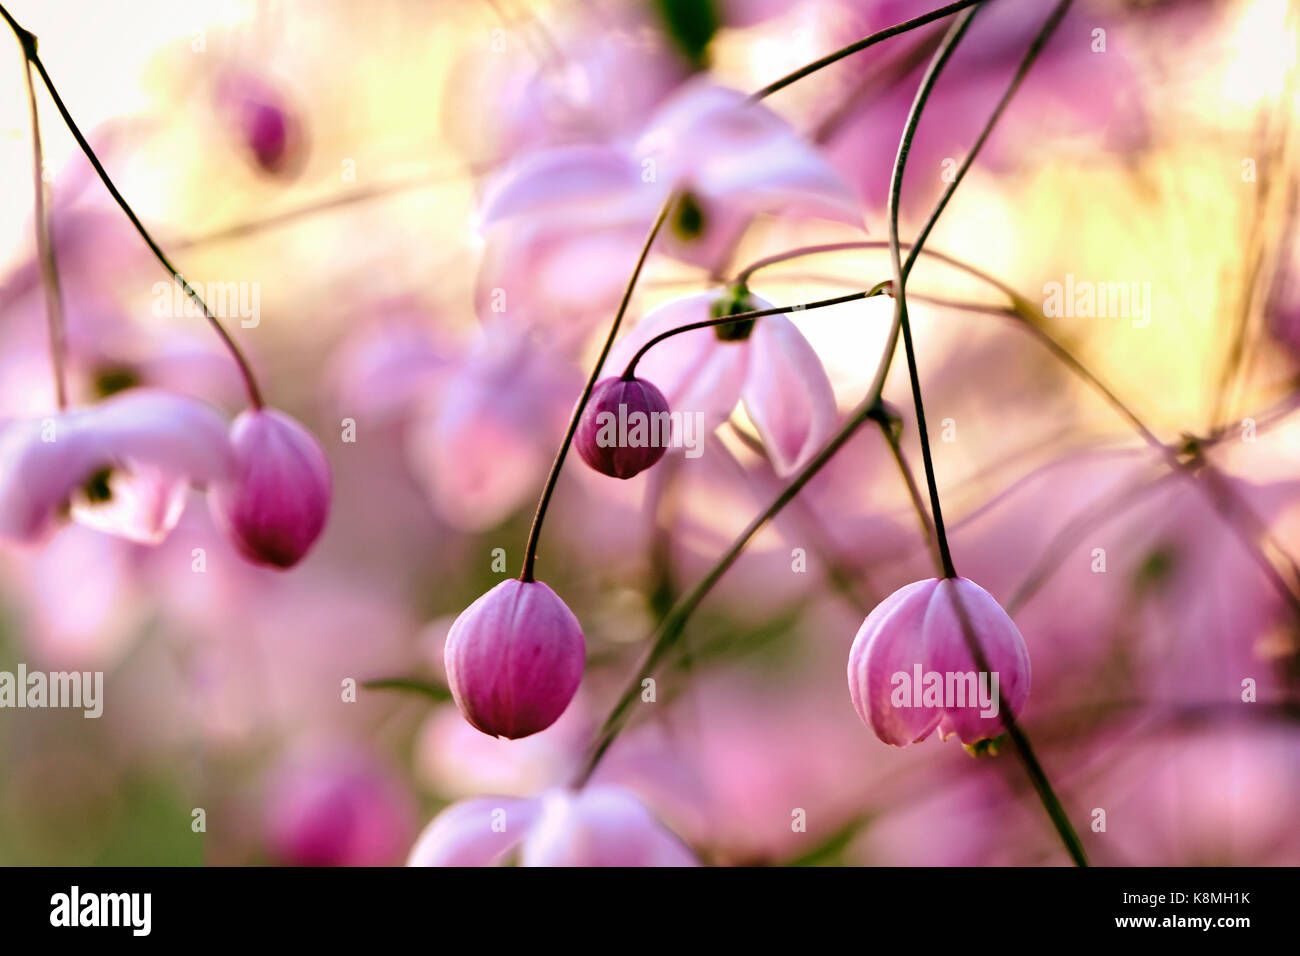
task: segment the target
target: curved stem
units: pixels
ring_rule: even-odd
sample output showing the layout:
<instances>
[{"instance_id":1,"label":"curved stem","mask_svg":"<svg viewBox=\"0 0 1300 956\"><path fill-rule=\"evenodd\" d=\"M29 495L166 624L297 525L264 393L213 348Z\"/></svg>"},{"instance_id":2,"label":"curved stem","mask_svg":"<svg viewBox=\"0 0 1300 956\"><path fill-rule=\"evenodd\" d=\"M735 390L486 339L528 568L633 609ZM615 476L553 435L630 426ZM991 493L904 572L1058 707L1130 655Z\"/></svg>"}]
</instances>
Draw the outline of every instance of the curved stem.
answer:
<instances>
[{"instance_id":1,"label":"curved stem","mask_svg":"<svg viewBox=\"0 0 1300 956\"><path fill-rule=\"evenodd\" d=\"M899 243L898 208L906 163L922 111L939 73L966 32L979 8L975 6L952 25L940 50L930 64L912 105L900 142L893 169L887 205L890 256L893 273L895 320L902 333L930 501L936 540L944 576L950 578L956 577L945 530L935 478L906 302L906 276L903 271ZM940 212L952 194L946 191L938 206Z\"/></svg>"},{"instance_id":2,"label":"curved stem","mask_svg":"<svg viewBox=\"0 0 1300 956\"><path fill-rule=\"evenodd\" d=\"M565 435L547 477L528 536L523 566L519 580L526 583L532 582L536 551L542 525L561 470L584 410L611 349L654 241L662 227L677 195L672 192L665 201L643 245L606 339L582 393L575 406Z\"/></svg>"},{"instance_id":3,"label":"curved stem","mask_svg":"<svg viewBox=\"0 0 1300 956\"><path fill-rule=\"evenodd\" d=\"M878 406L879 412L872 416L879 426L907 490L911 504L920 524L922 538L925 543L938 574L943 574L942 560L936 546L935 530L924 504L914 475L902 450L899 433L899 420L888 414L882 404Z\"/></svg>"},{"instance_id":4,"label":"curved stem","mask_svg":"<svg viewBox=\"0 0 1300 956\"><path fill-rule=\"evenodd\" d=\"M243 378L251 405L255 408L261 408L264 402L250 366L241 350L195 289L186 281L145 227L115 185L68 110L38 54L36 37L19 25L4 7L0 4L0 15L10 26L22 45L27 63L36 69L65 124L109 192L158 260L181 285L186 294L199 306L207 320L232 356Z\"/></svg>"},{"instance_id":5,"label":"curved stem","mask_svg":"<svg viewBox=\"0 0 1300 956\"><path fill-rule=\"evenodd\" d=\"M68 402L66 378L66 329L58 269L45 194L43 149L31 62L27 55L29 37L34 47L34 36L19 37L24 49L24 76L29 108L32 138L34 189L34 223L38 255L44 287L48 334L48 345L55 387L57 407L61 410L66 409Z\"/></svg>"},{"instance_id":6,"label":"curved stem","mask_svg":"<svg viewBox=\"0 0 1300 956\"><path fill-rule=\"evenodd\" d=\"M880 287L873 289L791 306L775 307L708 319L682 325L665 331L655 336L642 345L629 361L621 377L625 380L632 380L638 361L656 344L674 336L695 330L743 322L767 316L812 310L872 297L885 290Z\"/></svg>"},{"instance_id":7,"label":"curved stem","mask_svg":"<svg viewBox=\"0 0 1300 956\"><path fill-rule=\"evenodd\" d=\"M928 24L975 5L983 0L959 0L868 36L820 58L769 84L750 96L750 101L756 102L839 60L865 49L879 42Z\"/></svg>"}]
</instances>

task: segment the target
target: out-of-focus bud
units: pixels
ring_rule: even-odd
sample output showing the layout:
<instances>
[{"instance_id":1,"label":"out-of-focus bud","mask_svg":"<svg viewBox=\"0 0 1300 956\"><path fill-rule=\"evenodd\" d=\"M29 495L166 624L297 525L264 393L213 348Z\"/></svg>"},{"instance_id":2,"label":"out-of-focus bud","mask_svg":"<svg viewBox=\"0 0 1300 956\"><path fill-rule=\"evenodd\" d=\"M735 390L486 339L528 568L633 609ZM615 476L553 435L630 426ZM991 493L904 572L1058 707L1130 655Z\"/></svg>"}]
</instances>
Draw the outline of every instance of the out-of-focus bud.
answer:
<instances>
[{"instance_id":1,"label":"out-of-focus bud","mask_svg":"<svg viewBox=\"0 0 1300 956\"><path fill-rule=\"evenodd\" d=\"M368 760L350 754L298 761L281 769L272 782L266 816L267 839L272 853L279 862L301 866L389 866L400 860L413 828L414 808L413 801L394 778Z\"/></svg>"},{"instance_id":2,"label":"out-of-focus bud","mask_svg":"<svg viewBox=\"0 0 1300 956\"><path fill-rule=\"evenodd\" d=\"M304 161L305 140L298 112L280 90L258 75L244 69L228 68L217 79L214 96L218 114L259 169L268 174L280 176L295 174Z\"/></svg>"},{"instance_id":3,"label":"out-of-focus bud","mask_svg":"<svg viewBox=\"0 0 1300 956\"><path fill-rule=\"evenodd\" d=\"M1004 703L1018 714L1027 700L1031 667L1025 641L1009 616L988 593L968 579L929 579L904 586L871 611L854 639L847 666L850 695L860 718L887 744L902 746L923 740L938 727L943 740L955 733L966 746L998 736L1004 728L999 709ZM962 612L979 644L987 671L978 668L963 630Z\"/></svg>"},{"instance_id":4,"label":"out-of-focus bud","mask_svg":"<svg viewBox=\"0 0 1300 956\"><path fill-rule=\"evenodd\" d=\"M594 469L613 478L628 479L656 464L664 454L672 439L668 403L662 393L650 382L637 378L628 380L612 376L597 383L583 412L575 436L575 444L580 455Z\"/></svg>"},{"instance_id":5,"label":"out-of-focus bud","mask_svg":"<svg viewBox=\"0 0 1300 956\"><path fill-rule=\"evenodd\" d=\"M458 707L472 726L493 736L517 739L544 730L558 719L575 695L585 665L585 641L579 622L562 600L544 583L509 579L481 596L455 620L448 634L444 655L447 679Z\"/></svg>"},{"instance_id":6,"label":"out-of-focus bud","mask_svg":"<svg viewBox=\"0 0 1300 956\"><path fill-rule=\"evenodd\" d=\"M328 461L316 438L297 421L278 410L264 408L245 411L233 421L229 435L235 463L233 478L215 483L208 498L215 520L245 557L255 562L286 569L297 563L313 545L324 527L331 502L332 482Z\"/></svg>"}]
</instances>

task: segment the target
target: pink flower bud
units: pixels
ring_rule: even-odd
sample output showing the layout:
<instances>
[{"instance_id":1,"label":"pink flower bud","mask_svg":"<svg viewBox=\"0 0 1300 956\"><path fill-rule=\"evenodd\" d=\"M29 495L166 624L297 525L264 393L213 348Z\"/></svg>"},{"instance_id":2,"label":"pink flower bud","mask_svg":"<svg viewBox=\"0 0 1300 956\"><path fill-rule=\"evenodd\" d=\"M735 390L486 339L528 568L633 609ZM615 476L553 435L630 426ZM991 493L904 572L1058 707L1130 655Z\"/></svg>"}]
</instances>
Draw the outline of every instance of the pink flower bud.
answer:
<instances>
[{"instance_id":1,"label":"pink flower bud","mask_svg":"<svg viewBox=\"0 0 1300 956\"><path fill-rule=\"evenodd\" d=\"M597 383L583 412L574 439L578 452L591 467L604 474L622 479L628 479L657 463L664 454L672 439L667 399L652 383L639 379L626 380L612 376Z\"/></svg>"},{"instance_id":2,"label":"pink flower bud","mask_svg":"<svg viewBox=\"0 0 1300 956\"><path fill-rule=\"evenodd\" d=\"M235 461L234 478L214 484L208 499L215 519L242 554L252 561L287 569L301 560L323 530L329 509L332 489L331 474L326 456L313 435L294 419L276 410L265 408L245 411L233 421L229 435Z\"/></svg>"},{"instance_id":3,"label":"pink flower bud","mask_svg":"<svg viewBox=\"0 0 1300 956\"><path fill-rule=\"evenodd\" d=\"M545 730L560 717L570 702L580 682L585 662L585 641L578 620L560 598L544 583L508 579L480 597L455 620L448 634L444 655L446 676L456 702L468 722L488 735L517 739Z\"/></svg>"},{"instance_id":4,"label":"pink flower bud","mask_svg":"<svg viewBox=\"0 0 1300 956\"><path fill-rule=\"evenodd\" d=\"M966 745L997 736L1004 729L999 710L1004 703L1019 714L1028 696L1030 665L1026 644L1011 618L988 593L968 579L931 579L903 586L869 613L853 642L848 663L848 683L853 704L861 719L887 744L902 746L923 740L938 726L943 740L956 733ZM978 667L969 647L953 597L957 596L981 649L987 671Z\"/></svg>"}]
</instances>

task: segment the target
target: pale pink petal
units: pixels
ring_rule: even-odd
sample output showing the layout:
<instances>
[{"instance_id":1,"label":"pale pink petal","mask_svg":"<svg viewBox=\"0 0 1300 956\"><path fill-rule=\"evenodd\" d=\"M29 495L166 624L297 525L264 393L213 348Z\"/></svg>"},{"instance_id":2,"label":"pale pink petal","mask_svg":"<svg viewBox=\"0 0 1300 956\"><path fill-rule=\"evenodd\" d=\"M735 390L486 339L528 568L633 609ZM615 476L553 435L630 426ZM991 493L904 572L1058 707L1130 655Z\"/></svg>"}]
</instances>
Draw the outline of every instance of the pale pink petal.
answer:
<instances>
[{"instance_id":1,"label":"pale pink petal","mask_svg":"<svg viewBox=\"0 0 1300 956\"><path fill-rule=\"evenodd\" d=\"M481 797L452 805L444 810L430 822L418 838L407 861L407 866L490 866L502 861L526 837L541 808L537 800L505 797Z\"/></svg>"},{"instance_id":2,"label":"pale pink petal","mask_svg":"<svg viewBox=\"0 0 1300 956\"><path fill-rule=\"evenodd\" d=\"M150 466L135 464L130 471L118 469L111 472L106 481L111 497L105 502L91 500L83 488L73 493L71 514L77 522L91 528L144 544L157 544L163 541L175 527L185 507L190 485L187 478L171 476Z\"/></svg>"},{"instance_id":3,"label":"pale pink petal","mask_svg":"<svg viewBox=\"0 0 1300 956\"><path fill-rule=\"evenodd\" d=\"M699 79L683 86L659 111L636 146L638 154L655 160L659 176L729 205L738 205L750 213L781 213L838 220L861 228L864 210L850 187L813 146L803 141L788 123L763 104L749 104L743 94Z\"/></svg>"},{"instance_id":4,"label":"pale pink petal","mask_svg":"<svg viewBox=\"0 0 1300 956\"><path fill-rule=\"evenodd\" d=\"M748 363L749 351L744 341L720 341L711 327L672 336L653 346L637 364L636 376L656 386L668 401L670 413L701 414L704 432L710 431L730 417L739 399ZM720 289L673 299L648 314L624 337L617 342L604 366L604 375L621 375L626 364L641 346L660 333L687 324L709 319L712 305L723 294Z\"/></svg>"},{"instance_id":5,"label":"pale pink petal","mask_svg":"<svg viewBox=\"0 0 1300 956\"><path fill-rule=\"evenodd\" d=\"M156 542L169 531L179 514L175 509L176 487L190 481L205 483L228 474L233 464L224 421L213 409L195 399L151 389L131 389L94 406L39 419L9 423L0 434L0 534L23 541L40 540L64 513L75 493L100 472L108 471L110 489L114 472L143 473L143 481L120 484L131 498L98 525L137 540Z\"/></svg>"},{"instance_id":6,"label":"pale pink petal","mask_svg":"<svg viewBox=\"0 0 1300 956\"><path fill-rule=\"evenodd\" d=\"M603 219L641 218L663 191L654 181L644 182L638 164L628 155L611 147L578 144L530 152L498 174L486 187L480 211L481 226L486 229L522 216L573 216L576 209L585 213L599 213Z\"/></svg>"},{"instance_id":7,"label":"pale pink petal","mask_svg":"<svg viewBox=\"0 0 1300 956\"><path fill-rule=\"evenodd\" d=\"M669 830L632 794L620 788L609 786L594 786L575 793L560 789L550 790L541 797L541 814L524 844L522 862L524 866L623 867L681 867L698 865L692 854L676 835Z\"/></svg>"},{"instance_id":8,"label":"pale pink petal","mask_svg":"<svg viewBox=\"0 0 1300 956\"><path fill-rule=\"evenodd\" d=\"M933 595L925 618L923 640L926 669L944 675L946 683L949 675L975 674L978 681L981 674L997 674L999 694L1016 715L1020 713L1028 696L1030 680L1030 663L1027 648L1018 628L997 602L975 583L963 578L941 581ZM953 700L946 700L940 731L944 739L955 733L966 744L997 736L1005 729L1000 712L986 716L980 705L971 703L959 708ZM959 598L982 652L987 669L979 667L965 636L954 598ZM990 696L992 689L991 678L985 678Z\"/></svg>"},{"instance_id":9,"label":"pale pink petal","mask_svg":"<svg viewBox=\"0 0 1300 956\"><path fill-rule=\"evenodd\" d=\"M938 708L921 706L907 690L913 688L916 669L926 670L922 644L922 626L938 581L927 579L906 586L893 593L870 613L856 635L849 657L848 678L851 699L859 715L885 743L900 747L925 739L939 724L942 714ZM899 674L906 675L907 683L895 679Z\"/></svg>"},{"instance_id":10,"label":"pale pink petal","mask_svg":"<svg viewBox=\"0 0 1300 956\"><path fill-rule=\"evenodd\" d=\"M747 413L758 430L778 475L787 476L804 464L833 434L839 416L833 391L820 359L802 334L785 315L774 315L758 319L749 340L750 364L742 394ZM760 309L768 305L757 300Z\"/></svg>"}]
</instances>

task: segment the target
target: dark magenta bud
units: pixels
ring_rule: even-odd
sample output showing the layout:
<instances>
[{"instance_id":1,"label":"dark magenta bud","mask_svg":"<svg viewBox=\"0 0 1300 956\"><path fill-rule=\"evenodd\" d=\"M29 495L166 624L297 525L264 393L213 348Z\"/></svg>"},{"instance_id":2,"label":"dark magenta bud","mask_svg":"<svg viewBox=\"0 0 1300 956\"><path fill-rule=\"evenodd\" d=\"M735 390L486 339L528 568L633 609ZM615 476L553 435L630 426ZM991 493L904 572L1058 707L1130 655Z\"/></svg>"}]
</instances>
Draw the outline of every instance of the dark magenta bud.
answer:
<instances>
[{"instance_id":1,"label":"dark magenta bud","mask_svg":"<svg viewBox=\"0 0 1300 956\"><path fill-rule=\"evenodd\" d=\"M622 479L630 478L659 462L673 438L667 399L652 383L640 379L606 378L596 384L580 419L574 439L578 452L591 467L604 474Z\"/></svg>"}]
</instances>

